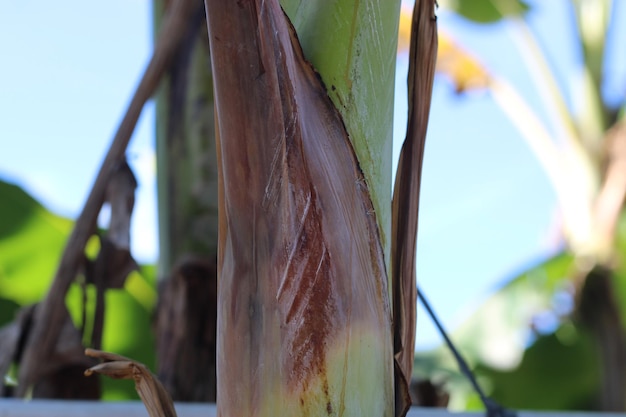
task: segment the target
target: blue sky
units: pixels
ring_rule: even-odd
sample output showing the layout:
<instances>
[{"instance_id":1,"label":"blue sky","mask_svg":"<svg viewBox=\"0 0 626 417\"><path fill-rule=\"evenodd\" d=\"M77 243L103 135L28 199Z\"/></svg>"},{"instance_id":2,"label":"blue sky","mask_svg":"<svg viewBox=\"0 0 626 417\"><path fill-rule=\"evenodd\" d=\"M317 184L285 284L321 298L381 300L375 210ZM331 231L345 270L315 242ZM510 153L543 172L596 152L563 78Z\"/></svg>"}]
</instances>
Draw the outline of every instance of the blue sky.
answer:
<instances>
[{"instance_id":1,"label":"blue sky","mask_svg":"<svg viewBox=\"0 0 626 417\"><path fill-rule=\"evenodd\" d=\"M151 45L151 2L147 0L113 0L106 2L67 1L60 3L24 0L0 2L0 178L19 184L55 212L73 218L79 212L126 105L148 59ZM479 302L506 279L555 250L560 243L555 197L546 177L522 139L486 93L457 97L445 79L436 79L425 159L418 250L418 281L449 328L461 322ZM511 41L506 23L479 27L440 10L440 26L454 35L494 72L514 84L534 109L542 108L524 66ZM145 109L128 151L139 182L132 239L135 256L143 261L152 261L158 256L155 205L154 110L152 102ZM581 57L573 45L574 29L564 0L545 2L534 1L530 21L555 66L561 87L568 92L574 66ZM395 150L404 136L407 58L399 57L396 95ZM423 312L419 312L418 348L434 347L440 340ZM609 76L623 92L626 88L617 71Z\"/></svg>"}]
</instances>

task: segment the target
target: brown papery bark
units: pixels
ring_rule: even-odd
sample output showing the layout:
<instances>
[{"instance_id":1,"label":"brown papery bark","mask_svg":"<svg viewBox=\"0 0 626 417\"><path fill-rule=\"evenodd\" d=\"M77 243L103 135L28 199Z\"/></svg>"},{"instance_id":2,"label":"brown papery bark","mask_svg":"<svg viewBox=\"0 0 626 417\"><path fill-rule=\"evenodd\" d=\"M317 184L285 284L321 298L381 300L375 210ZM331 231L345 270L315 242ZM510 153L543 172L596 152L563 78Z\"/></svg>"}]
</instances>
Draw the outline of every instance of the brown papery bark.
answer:
<instances>
[{"instance_id":1,"label":"brown papery bark","mask_svg":"<svg viewBox=\"0 0 626 417\"><path fill-rule=\"evenodd\" d=\"M220 169L220 217L217 346L218 389L217 400L220 416L259 416L356 415L389 416L393 414L393 358L391 318L383 253L370 195L341 118L328 97L319 76L303 56L295 33L276 0L236 1L206 0L218 129L218 157Z\"/></svg>"}]
</instances>

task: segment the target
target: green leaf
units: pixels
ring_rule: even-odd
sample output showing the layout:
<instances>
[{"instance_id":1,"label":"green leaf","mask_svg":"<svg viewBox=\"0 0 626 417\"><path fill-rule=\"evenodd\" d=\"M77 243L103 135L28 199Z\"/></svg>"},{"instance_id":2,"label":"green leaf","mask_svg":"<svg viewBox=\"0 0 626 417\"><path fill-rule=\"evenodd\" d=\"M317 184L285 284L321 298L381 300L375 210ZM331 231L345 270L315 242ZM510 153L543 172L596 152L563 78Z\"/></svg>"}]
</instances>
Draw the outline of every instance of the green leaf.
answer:
<instances>
[{"instance_id":1,"label":"green leaf","mask_svg":"<svg viewBox=\"0 0 626 417\"><path fill-rule=\"evenodd\" d=\"M20 307L41 301L47 292L53 278L68 236L73 226L73 221L53 214L19 187L0 180L0 267L0 326L14 320L16 312ZM124 289L108 291L106 295L106 310L103 339L103 349L139 360L152 368L155 360L153 336L151 330L151 316L156 298L156 273L154 265L148 265L130 276ZM104 380L103 399L125 400L138 398L132 381L124 382ZM66 296L66 304L75 323L80 327L82 303L82 291L78 284L72 284ZM98 247L96 238L92 243L92 252L97 252ZM88 288L92 301L95 297L93 288ZM94 307L88 305L88 311Z\"/></svg>"},{"instance_id":2,"label":"green leaf","mask_svg":"<svg viewBox=\"0 0 626 417\"><path fill-rule=\"evenodd\" d=\"M507 407L515 409L556 410L580 410L593 408L596 391L600 385L600 366L592 338L588 334L574 329L572 324L568 323L563 326L572 326L570 330L562 329L548 336L542 336L526 351L522 362L515 370L505 372L484 368L476 370L484 377L488 378L493 389L491 393L492 398ZM560 331L574 332L566 338L561 337Z\"/></svg>"},{"instance_id":3,"label":"green leaf","mask_svg":"<svg viewBox=\"0 0 626 417\"><path fill-rule=\"evenodd\" d=\"M20 306L12 300L8 300L0 297L0 327L1 327L15 319L15 313L19 310Z\"/></svg>"},{"instance_id":4,"label":"green leaf","mask_svg":"<svg viewBox=\"0 0 626 417\"><path fill-rule=\"evenodd\" d=\"M478 23L491 23L499 21L507 17L519 17L524 15L530 8L526 2L521 0L448 0L442 2L442 6L460 15L465 18Z\"/></svg>"},{"instance_id":5,"label":"green leaf","mask_svg":"<svg viewBox=\"0 0 626 417\"><path fill-rule=\"evenodd\" d=\"M12 300L21 306L37 302L45 295L55 271L61 253L73 223L68 219L53 214L17 186L6 182L0 181L0 250L0 297Z\"/></svg>"},{"instance_id":6,"label":"green leaf","mask_svg":"<svg viewBox=\"0 0 626 417\"><path fill-rule=\"evenodd\" d=\"M567 283L570 277L574 262L571 254L564 252L544 261L513 279L488 298L455 333L455 339L459 341L468 356L491 366L504 369L516 366L522 356L527 345L530 327L537 315L541 313L551 313L554 308L555 297L559 292L567 289Z\"/></svg>"}]
</instances>

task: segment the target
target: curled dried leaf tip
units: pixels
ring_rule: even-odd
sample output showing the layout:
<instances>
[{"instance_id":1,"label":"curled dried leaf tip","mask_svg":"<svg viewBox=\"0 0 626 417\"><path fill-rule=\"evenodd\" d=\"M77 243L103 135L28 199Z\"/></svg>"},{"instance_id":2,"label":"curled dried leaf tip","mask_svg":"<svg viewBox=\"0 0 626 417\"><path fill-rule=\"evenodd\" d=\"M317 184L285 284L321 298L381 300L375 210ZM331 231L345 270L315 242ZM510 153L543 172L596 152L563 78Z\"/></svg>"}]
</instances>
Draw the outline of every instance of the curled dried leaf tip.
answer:
<instances>
[{"instance_id":1,"label":"curled dried leaf tip","mask_svg":"<svg viewBox=\"0 0 626 417\"><path fill-rule=\"evenodd\" d=\"M95 373L101 374L116 379L133 379L135 383L135 387L148 412L151 417L176 417L174 406L170 396L155 376L144 364L138 362L120 355L88 348L85 351L85 355L102 360L103 362L90 368L85 371L85 376L89 376Z\"/></svg>"},{"instance_id":2,"label":"curled dried leaf tip","mask_svg":"<svg viewBox=\"0 0 626 417\"><path fill-rule=\"evenodd\" d=\"M135 379L135 375L141 374L140 368L142 368L147 372L149 372L146 367L142 364L117 354L87 348L84 355L102 360L103 362L84 371L85 376L90 376L94 373L105 375L117 379Z\"/></svg>"}]
</instances>

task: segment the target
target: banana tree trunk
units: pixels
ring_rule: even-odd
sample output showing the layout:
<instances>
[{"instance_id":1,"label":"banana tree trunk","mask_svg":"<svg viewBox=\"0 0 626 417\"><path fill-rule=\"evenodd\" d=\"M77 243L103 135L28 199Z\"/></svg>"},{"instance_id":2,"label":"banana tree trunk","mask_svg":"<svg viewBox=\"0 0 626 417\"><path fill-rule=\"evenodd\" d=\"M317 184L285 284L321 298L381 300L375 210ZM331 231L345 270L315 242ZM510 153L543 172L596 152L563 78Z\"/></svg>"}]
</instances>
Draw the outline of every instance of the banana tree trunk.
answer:
<instances>
[{"instance_id":1,"label":"banana tree trunk","mask_svg":"<svg viewBox=\"0 0 626 417\"><path fill-rule=\"evenodd\" d=\"M320 71L321 77L304 57L297 35L276 0L228 2L206 0L218 129L217 151L220 179L218 322L218 405L220 416L265 415L299 416L328 415L392 416L394 412L393 344L385 252L388 245L385 232L390 227L390 179L391 117L398 4L394 7L374 1L355 3L345 1L322 5L320 1L285 5L300 32L306 53ZM317 44L320 39L330 39L336 29L339 43ZM390 15L386 25L381 22L382 10ZM374 83L383 92L379 95L369 89ZM313 31L307 43L307 27ZM324 58L324 47L331 58Z\"/></svg>"},{"instance_id":2,"label":"banana tree trunk","mask_svg":"<svg viewBox=\"0 0 626 417\"><path fill-rule=\"evenodd\" d=\"M217 161L215 151L212 77L209 66L210 59L203 0L174 0L189 2L190 11L185 34L157 97L157 139L160 252L159 268L160 284L155 326L158 376L175 401L215 401L216 385L215 355L217 227ZM155 3L155 31L160 29L160 17L170 2L161 0Z\"/></svg>"},{"instance_id":3,"label":"banana tree trunk","mask_svg":"<svg viewBox=\"0 0 626 417\"><path fill-rule=\"evenodd\" d=\"M180 259L190 254L198 255L209 258L217 254L217 172L214 137L212 76L208 64L210 60L209 48L206 39L206 23L202 0L175 0L193 3L193 10L188 20L187 32L157 96L157 120L156 133L158 166L157 179L158 183L160 247L159 268L162 274L171 270ZM165 6L161 0L155 6L155 13L162 13ZM159 18L155 16L155 29L159 31Z\"/></svg>"}]
</instances>

